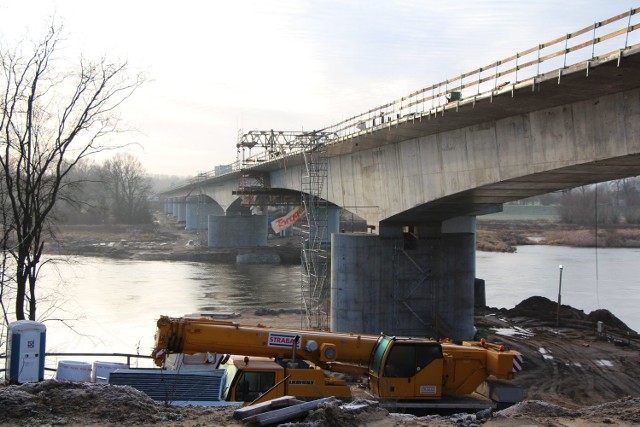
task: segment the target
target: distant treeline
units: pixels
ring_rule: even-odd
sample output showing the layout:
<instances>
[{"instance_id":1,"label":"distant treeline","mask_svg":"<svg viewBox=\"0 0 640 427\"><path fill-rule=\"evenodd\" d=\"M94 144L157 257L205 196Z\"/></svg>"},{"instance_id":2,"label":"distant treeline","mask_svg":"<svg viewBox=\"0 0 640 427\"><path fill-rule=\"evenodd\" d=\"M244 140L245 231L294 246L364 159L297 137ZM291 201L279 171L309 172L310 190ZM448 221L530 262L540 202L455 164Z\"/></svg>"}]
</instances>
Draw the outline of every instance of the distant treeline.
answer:
<instances>
[{"instance_id":1,"label":"distant treeline","mask_svg":"<svg viewBox=\"0 0 640 427\"><path fill-rule=\"evenodd\" d=\"M178 178L172 177L150 177L135 156L127 153L120 153L102 163L86 162L78 163L66 180L68 187L66 193L69 197L61 198L55 206L55 218L58 223L67 224L139 224L150 223L152 219L151 210L151 201L153 193L163 186L167 187L167 180L173 182Z\"/></svg>"},{"instance_id":2,"label":"distant treeline","mask_svg":"<svg viewBox=\"0 0 640 427\"><path fill-rule=\"evenodd\" d=\"M536 204L557 206L560 217L560 221L573 224L617 224L621 223L640 224L640 177L633 177L596 184L589 185L533 197L516 202L518 204Z\"/></svg>"}]
</instances>

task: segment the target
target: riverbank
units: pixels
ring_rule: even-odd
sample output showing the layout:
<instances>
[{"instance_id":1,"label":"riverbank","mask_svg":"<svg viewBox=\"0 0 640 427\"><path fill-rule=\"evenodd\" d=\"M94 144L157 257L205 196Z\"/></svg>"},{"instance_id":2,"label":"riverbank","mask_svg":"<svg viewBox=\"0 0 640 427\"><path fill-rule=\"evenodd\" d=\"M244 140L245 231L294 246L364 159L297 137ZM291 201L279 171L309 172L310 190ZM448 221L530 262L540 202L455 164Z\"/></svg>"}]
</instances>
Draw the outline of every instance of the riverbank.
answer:
<instances>
[{"instance_id":1,"label":"riverbank","mask_svg":"<svg viewBox=\"0 0 640 427\"><path fill-rule=\"evenodd\" d=\"M499 220L489 220L479 219L477 223L477 249L483 251L506 252L514 252L517 246L542 244L547 245L577 247L624 248L640 248L640 225L630 224L620 224L594 227L585 225L569 224L548 220L519 220L515 219Z\"/></svg>"},{"instance_id":2,"label":"riverbank","mask_svg":"<svg viewBox=\"0 0 640 427\"><path fill-rule=\"evenodd\" d=\"M155 215L160 219L152 224L140 225L63 225L58 227L55 240L48 241L45 251L50 254L77 256L91 256L150 261L179 261L221 263L236 263L238 256L249 255L259 258L269 258L274 262L285 265L300 265L300 248L301 238L297 236L269 239L266 247L239 248L221 249L208 247L206 232L184 231L184 224L178 223L163 215Z\"/></svg>"},{"instance_id":3,"label":"riverbank","mask_svg":"<svg viewBox=\"0 0 640 427\"><path fill-rule=\"evenodd\" d=\"M160 261L181 261L223 263L235 263L238 255L251 255L257 258L269 256L283 264L300 264L301 236L279 237L270 235L267 247L219 249L207 247L207 232L184 231L184 224L176 222L171 216L156 213L154 223L145 225L63 225L58 228L55 240L48 241L44 251L55 254L81 256L100 256L121 259ZM593 227L560 223L556 221L507 219L509 220L477 220L477 250L495 252L516 252L516 246L529 245L545 245L579 247L621 248L640 248L640 226L624 224L597 228L597 233Z\"/></svg>"}]
</instances>

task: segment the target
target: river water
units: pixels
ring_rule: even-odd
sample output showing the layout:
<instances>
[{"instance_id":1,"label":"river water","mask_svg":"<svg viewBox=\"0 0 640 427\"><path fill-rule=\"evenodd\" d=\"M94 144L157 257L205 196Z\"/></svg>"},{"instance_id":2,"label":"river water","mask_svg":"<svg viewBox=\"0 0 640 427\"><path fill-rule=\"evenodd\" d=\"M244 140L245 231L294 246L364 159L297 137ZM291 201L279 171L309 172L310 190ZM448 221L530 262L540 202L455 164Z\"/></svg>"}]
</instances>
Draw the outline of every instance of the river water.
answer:
<instances>
[{"instance_id":1,"label":"river water","mask_svg":"<svg viewBox=\"0 0 640 427\"><path fill-rule=\"evenodd\" d=\"M613 249L573 248L557 246L532 245L518 247L516 253L476 252L476 276L486 280L486 297L488 306L511 308L522 300L534 295L544 296L556 302L560 285L560 268L562 264L561 303L589 312L598 309L607 309L636 331L640 331L640 249Z\"/></svg>"},{"instance_id":2,"label":"river water","mask_svg":"<svg viewBox=\"0 0 640 427\"><path fill-rule=\"evenodd\" d=\"M58 262L46 265L40 279L40 315L47 318L47 351L75 351L116 352L149 354L152 347L156 321L160 315L180 316L196 312L240 312L256 305L272 309L300 308L300 266L206 264L189 262L115 260L102 258L76 257L72 262ZM511 308L524 299L539 294L556 302L559 283L559 265L563 265L562 286L562 303L587 311L602 308L607 308L634 330L640 330L640 250L618 249L584 249L536 245L519 247L514 254L477 252L477 277L485 279L487 306Z\"/></svg>"},{"instance_id":3,"label":"river water","mask_svg":"<svg viewBox=\"0 0 640 427\"><path fill-rule=\"evenodd\" d=\"M150 354L153 343L156 321L162 315L178 316L198 312L240 312L256 305L257 300L261 307L271 309L300 309L300 266L214 264L186 262L115 260L105 258L77 257L71 262L63 261L47 264L40 278L40 316L47 317L47 352L110 352Z\"/></svg>"}]
</instances>

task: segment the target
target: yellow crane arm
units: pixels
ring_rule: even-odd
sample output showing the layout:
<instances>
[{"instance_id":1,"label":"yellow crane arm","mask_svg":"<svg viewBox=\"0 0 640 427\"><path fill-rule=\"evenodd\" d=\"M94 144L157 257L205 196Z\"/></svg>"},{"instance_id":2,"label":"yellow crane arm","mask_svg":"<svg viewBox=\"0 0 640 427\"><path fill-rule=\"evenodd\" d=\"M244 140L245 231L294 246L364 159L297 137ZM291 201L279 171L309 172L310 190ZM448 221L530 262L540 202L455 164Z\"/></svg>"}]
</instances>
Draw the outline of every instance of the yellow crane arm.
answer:
<instances>
[{"instance_id":1,"label":"yellow crane arm","mask_svg":"<svg viewBox=\"0 0 640 427\"><path fill-rule=\"evenodd\" d=\"M176 318L162 316L157 323L156 343L153 355L157 365L161 367L166 353L188 353L205 352L246 355L257 357L289 357L296 356L324 367L327 363L338 361L344 364L367 365L373 349L379 337L375 335L369 335L276 328L259 325L243 325L233 322L208 319Z\"/></svg>"}]
</instances>

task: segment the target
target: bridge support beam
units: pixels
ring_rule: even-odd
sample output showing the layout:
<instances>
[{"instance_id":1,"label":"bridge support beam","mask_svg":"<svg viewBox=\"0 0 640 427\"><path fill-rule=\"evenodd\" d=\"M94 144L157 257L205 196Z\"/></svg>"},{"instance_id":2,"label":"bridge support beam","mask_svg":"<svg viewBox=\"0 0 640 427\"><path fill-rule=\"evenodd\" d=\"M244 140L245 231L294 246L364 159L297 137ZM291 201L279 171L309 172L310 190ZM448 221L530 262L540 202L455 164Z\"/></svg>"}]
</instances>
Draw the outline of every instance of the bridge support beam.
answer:
<instances>
[{"instance_id":1,"label":"bridge support beam","mask_svg":"<svg viewBox=\"0 0 640 427\"><path fill-rule=\"evenodd\" d=\"M471 339L473 335L475 256L475 217L460 217L443 223L426 226L381 230L381 236L370 234L334 234L332 239L331 306L331 329L335 331L377 334L381 332L391 335L404 336L425 336L458 340Z\"/></svg>"},{"instance_id":2,"label":"bridge support beam","mask_svg":"<svg viewBox=\"0 0 640 427\"><path fill-rule=\"evenodd\" d=\"M208 220L208 246L216 248L235 248L250 247L267 246L268 218L266 215L254 215L246 216L242 215L234 216L223 216L209 215Z\"/></svg>"}]
</instances>

